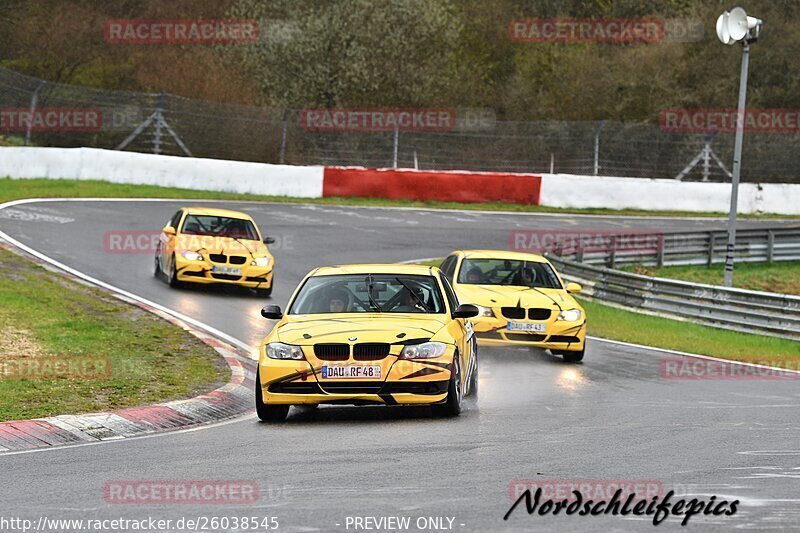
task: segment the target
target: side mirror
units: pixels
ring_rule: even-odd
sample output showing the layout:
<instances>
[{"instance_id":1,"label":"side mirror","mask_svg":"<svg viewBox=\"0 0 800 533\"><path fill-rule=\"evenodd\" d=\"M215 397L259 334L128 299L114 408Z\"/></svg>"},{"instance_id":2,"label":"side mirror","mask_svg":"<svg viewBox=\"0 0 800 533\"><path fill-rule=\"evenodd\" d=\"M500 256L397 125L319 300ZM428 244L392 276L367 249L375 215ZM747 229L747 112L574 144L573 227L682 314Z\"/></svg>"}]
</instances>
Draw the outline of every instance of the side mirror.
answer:
<instances>
[{"instance_id":1,"label":"side mirror","mask_svg":"<svg viewBox=\"0 0 800 533\"><path fill-rule=\"evenodd\" d=\"M580 293L583 287L579 284L574 282L569 282L566 286L566 291L569 293Z\"/></svg>"},{"instance_id":2,"label":"side mirror","mask_svg":"<svg viewBox=\"0 0 800 533\"><path fill-rule=\"evenodd\" d=\"M170 226L165 226L162 230L163 233L169 236L173 236L176 235L176 230L174 227Z\"/></svg>"},{"instance_id":3,"label":"side mirror","mask_svg":"<svg viewBox=\"0 0 800 533\"><path fill-rule=\"evenodd\" d=\"M273 244L277 241L272 237L265 237L263 241L266 244Z\"/></svg>"},{"instance_id":4,"label":"side mirror","mask_svg":"<svg viewBox=\"0 0 800 533\"><path fill-rule=\"evenodd\" d=\"M282 318L283 314L279 306L275 305L265 305L261 311L261 315L265 318L273 320L278 320Z\"/></svg>"},{"instance_id":5,"label":"side mirror","mask_svg":"<svg viewBox=\"0 0 800 533\"><path fill-rule=\"evenodd\" d=\"M477 316L479 314L479 310L476 305L468 304L460 304L456 310L452 314L453 318L469 318Z\"/></svg>"}]
</instances>

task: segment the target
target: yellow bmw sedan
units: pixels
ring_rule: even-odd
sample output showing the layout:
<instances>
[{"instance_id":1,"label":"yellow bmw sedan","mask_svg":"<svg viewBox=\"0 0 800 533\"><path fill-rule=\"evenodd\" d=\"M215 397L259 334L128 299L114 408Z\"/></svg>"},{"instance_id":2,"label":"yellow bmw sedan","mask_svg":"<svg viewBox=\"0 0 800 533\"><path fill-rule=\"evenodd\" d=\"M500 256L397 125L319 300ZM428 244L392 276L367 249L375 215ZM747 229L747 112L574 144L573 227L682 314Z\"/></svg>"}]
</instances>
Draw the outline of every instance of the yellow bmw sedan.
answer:
<instances>
[{"instance_id":1,"label":"yellow bmw sedan","mask_svg":"<svg viewBox=\"0 0 800 533\"><path fill-rule=\"evenodd\" d=\"M475 306L459 303L450 284L437 268L414 265L350 265L318 268L308 274L295 291L284 313L277 305L265 306L261 313L267 319L280 320L261 344L255 389L256 410L260 420L283 421L291 405L345 404L377 404L381 405L430 404L442 416L457 416L461 410L463 397L477 394L477 345L469 320L479 312Z\"/></svg>"},{"instance_id":2,"label":"yellow bmw sedan","mask_svg":"<svg viewBox=\"0 0 800 533\"><path fill-rule=\"evenodd\" d=\"M480 345L526 345L550 349L552 353L562 356L566 362L582 361L585 351L586 313L572 295L582 290L578 283L564 284L559 274L547 259L539 255L516 252L477 250L453 251L440 266L445 276L450 279L459 299L473 303L479 308L479 316L472 320Z\"/></svg>"},{"instance_id":3,"label":"yellow bmw sedan","mask_svg":"<svg viewBox=\"0 0 800 533\"><path fill-rule=\"evenodd\" d=\"M271 237L263 238L253 219L247 214L235 211L211 208L182 208L173 215L161 232L155 258L155 277L165 276L172 288L186 283L209 284L232 284L253 289L263 296L272 295L274 259L266 245L275 242Z\"/></svg>"}]
</instances>

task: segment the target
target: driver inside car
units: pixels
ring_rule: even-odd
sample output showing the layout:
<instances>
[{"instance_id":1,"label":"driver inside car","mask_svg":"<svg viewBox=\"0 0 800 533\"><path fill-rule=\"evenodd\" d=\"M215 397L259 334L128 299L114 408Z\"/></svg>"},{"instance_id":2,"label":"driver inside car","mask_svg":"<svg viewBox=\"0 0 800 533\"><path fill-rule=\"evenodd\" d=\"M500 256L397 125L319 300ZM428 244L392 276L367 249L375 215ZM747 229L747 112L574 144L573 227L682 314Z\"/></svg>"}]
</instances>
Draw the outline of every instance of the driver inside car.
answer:
<instances>
[{"instance_id":1,"label":"driver inside car","mask_svg":"<svg viewBox=\"0 0 800 533\"><path fill-rule=\"evenodd\" d=\"M341 313L346 312L347 306L349 299L347 294L345 291L338 289L334 289L328 295L328 311L332 313Z\"/></svg>"},{"instance_id":2,"label":"driver inside car","mask_svg":"<svg viewBox=\"0 0 800 533\"><path fill-rule=\"evenodd\" d=\"M408 289L403 288L401 298L397 305L393 307L393 312L406 312L410 313L417 312L425 312L424 307L419 302L424 302L424 296L421 291L417 290L415 291L416 299Z\"/></svg>"}]
</instances>

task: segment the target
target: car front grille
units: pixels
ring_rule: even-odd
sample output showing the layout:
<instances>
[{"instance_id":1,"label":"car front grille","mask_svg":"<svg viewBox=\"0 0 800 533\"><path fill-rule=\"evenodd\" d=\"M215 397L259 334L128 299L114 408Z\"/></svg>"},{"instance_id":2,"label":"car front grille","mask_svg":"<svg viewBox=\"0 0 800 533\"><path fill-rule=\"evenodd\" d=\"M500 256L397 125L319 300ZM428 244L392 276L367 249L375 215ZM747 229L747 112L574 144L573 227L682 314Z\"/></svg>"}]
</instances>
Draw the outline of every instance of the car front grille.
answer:
<instances>
[{"instance_id":1,"label":"car front grille","mask_svg":"<svg viewBox=\"0 0 800 533\"><path fill-rule=\"evenodd\" d=\"M320 385L327 393L353 394L377 394L383 387L384 383L379 381L321 381Z\"/></svg>"},{"instance_id":2,"label":"car front grille","mask_svg":"<svg viewBox=\"0 0 800 533\"><path fill-rule=\"evenodd\" d=\"M211 274L214 279L230 281L235 281L241 279L241 276L235 275L213 273Z\"/></svg>"},{"instance_id":3,"label":"car front grille","mask_svg":"<svg viewBox=\"0 0 800 533\"><path fill-rule=\"evenodd\" d=\"M349 359L350 347L348 344L332 343L320 343L314 345L314 354L318 359L328 361L343 361Z\"/></svg>"},{"instance_id":4,"label":"car front grille","mask_svg":"<svg viewBox=\"0 0 800 533\"><path fill-rule=\"evenodd\" d=\"M384 343L359 343L354 346L353 354L353 358L358 361L371 361L380 360L388 356L390 349L390 344Z\"/></svg>"},{"instance_id":5,"label":"car front grille","mask_svg":"<svg viewBox=\"0 0 800 533\"><path fill-rule=\"evenodd\" d=\"M230 263L236 265L241 265L245 263L247 258L243 256L230 256L229 259Z\"/></svg>"},{"instance_id":6,"label":"car front grille","mask_svg":"<svg viewBox=\"0 0 800 533\"><path fill-rule=\"evenodd\" d=\"M545 335L537 334L513 333L505 333L507 339L512 341L535 342L539 342L544 340L546 336Z\"/></svg>"},{"instance_id":7,"label":"car front grille","mask_svg":"<svg viewBox=\"0 0 800 533\"><path fill-rule=\"evenodd\" d=\"M551 309L543 308L529 308L528 311L528 318L532 320L546 320L550 318L551 313Z\"/></svg>"},{"instance_id":8,"label":"car front grille","mask_svg":"<svg viewBox=\"0 0 800 533\"><path fill-rule=\"evenodd\" d=\"M502 307L501 310L502 313L505 318L514 319L524 319L526 315L525 309L521 307Z\"/></svg>"}]
</instances>

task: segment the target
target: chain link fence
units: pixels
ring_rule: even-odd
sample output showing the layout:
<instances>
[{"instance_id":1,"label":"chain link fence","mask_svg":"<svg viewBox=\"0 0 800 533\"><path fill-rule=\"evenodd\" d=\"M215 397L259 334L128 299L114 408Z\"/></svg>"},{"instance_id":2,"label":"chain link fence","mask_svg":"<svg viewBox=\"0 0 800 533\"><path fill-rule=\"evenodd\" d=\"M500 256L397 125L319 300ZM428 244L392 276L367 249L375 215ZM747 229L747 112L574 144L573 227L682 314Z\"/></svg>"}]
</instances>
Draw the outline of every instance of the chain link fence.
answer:
<instances>
[{"instance_id":1,"label":"chain link fence","mask_svg":"<svg viewBox=\"0 0 800 533\"><path fill-rule=\"evenodd\" d=\"M479 109L480 120L469 121L469 110L456 110L459 117L448 131L316 131L302 125L302 110L265 108L194 100L172 95L100 90L87 87L47 82L0 67L0 110L4 115L0 133L18 144L67 147L79 146L270 163L416 168L426 170L456 170L569 173L573 174L718 181L729 181L734 133L674 133L663 131L658 124L613 122L496 121L493 114ZM800 133L758 132L745 134L742 181L756 182L797 182L800 168ZM23 124L16 116L56 111L55 115L68 115L69 110L98 117L89 127L75 127L65 118L66 124Z\"/></svg>"}]
</instances>

